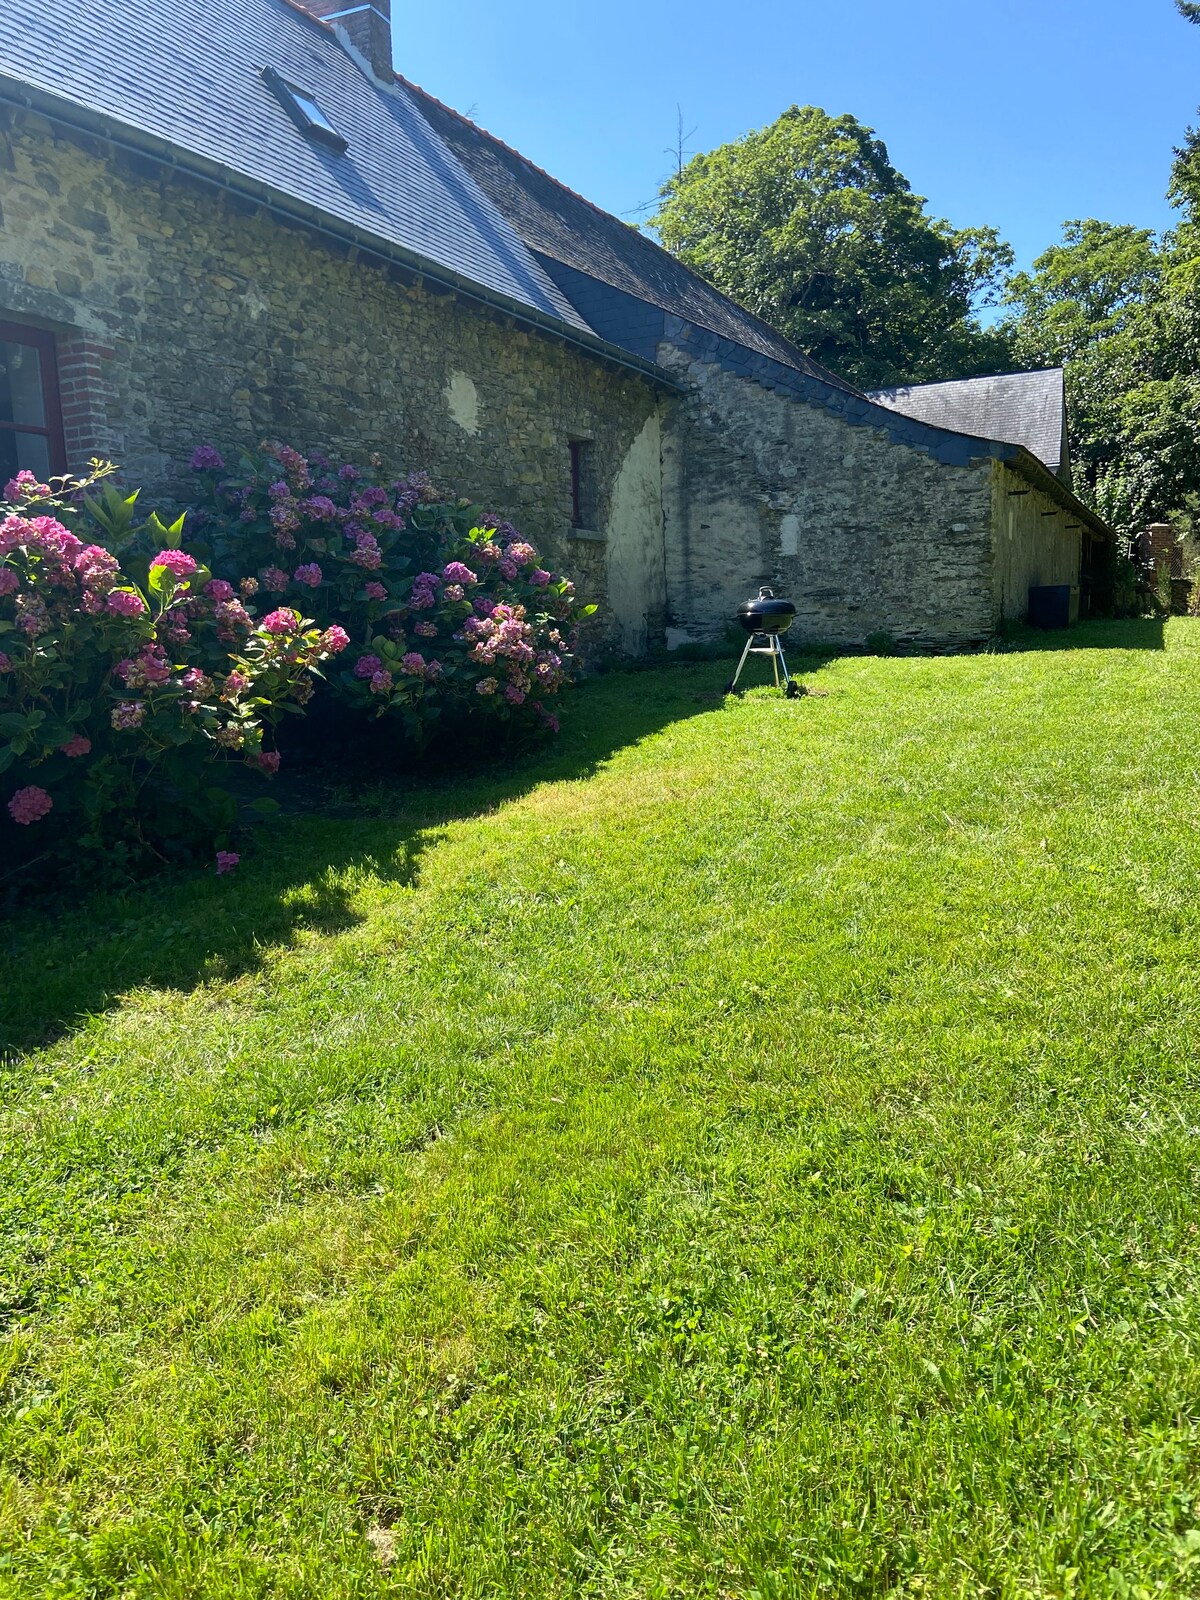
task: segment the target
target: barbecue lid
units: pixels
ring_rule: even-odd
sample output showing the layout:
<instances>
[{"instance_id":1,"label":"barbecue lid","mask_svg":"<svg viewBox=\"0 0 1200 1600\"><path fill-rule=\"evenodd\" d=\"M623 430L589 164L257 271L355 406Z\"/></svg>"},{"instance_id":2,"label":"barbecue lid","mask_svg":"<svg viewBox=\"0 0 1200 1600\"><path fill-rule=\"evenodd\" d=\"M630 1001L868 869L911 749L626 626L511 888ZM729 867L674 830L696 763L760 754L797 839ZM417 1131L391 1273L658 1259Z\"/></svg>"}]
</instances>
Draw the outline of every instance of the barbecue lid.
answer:
<instances>
[{"instance_id":1,"label":"barbecue lid","mask_svg":"<svg viewBox=\"0 0 1200 1600\"><path fill-rule=\"evenodd\" d=\"M742 626L753 631L785 631L796 614L796 608L792 602L775 596L773 590L767 586L763 586L756 597L749 598L738 608L737 617Z\"/></svg>"}]
</instances>

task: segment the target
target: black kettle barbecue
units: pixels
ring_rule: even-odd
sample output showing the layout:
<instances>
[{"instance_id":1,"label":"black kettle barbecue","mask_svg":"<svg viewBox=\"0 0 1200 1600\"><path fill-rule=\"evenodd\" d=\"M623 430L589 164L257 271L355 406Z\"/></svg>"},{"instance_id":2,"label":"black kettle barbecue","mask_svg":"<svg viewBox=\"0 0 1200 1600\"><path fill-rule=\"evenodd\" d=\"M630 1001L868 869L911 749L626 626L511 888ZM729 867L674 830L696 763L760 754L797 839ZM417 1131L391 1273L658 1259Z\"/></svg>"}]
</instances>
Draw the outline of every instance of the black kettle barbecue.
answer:
<instances>
[{"instance_id":1,"label":"black kettle barbecue","mask_svg":"<svg viewBox=\"0 0 1200 1600\"><path fill-rule=\"evenodd\" d=\"M789 676L781 637L791 626L796 614L796 607L789 601L775 596L771 587L762 586L756 597L748 599L738 608L737 621L749 636L733 678L726 687L726 694L737 694L737 685L748 657L751 653L769 655L772 659L775 687L783 686L787 698L795 698L802 692L801 685ZM767 640L763 646L754 645L757 637Z\"/></svg>"}]
</instances>

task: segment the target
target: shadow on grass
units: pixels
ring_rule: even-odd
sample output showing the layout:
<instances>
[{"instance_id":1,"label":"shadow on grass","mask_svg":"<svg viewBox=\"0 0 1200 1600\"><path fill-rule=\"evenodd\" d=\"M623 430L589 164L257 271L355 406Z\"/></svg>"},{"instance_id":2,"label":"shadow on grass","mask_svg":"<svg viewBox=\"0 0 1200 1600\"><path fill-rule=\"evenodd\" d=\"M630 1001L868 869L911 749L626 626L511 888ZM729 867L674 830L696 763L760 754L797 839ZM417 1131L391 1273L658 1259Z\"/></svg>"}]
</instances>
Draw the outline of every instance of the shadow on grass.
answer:
<instances>
[{"instance_id":1,"label":"shadow on grass","mask_svg":"<svg viewBox=\"0 0 1200 1600\"><path fill-rule=\"evenodd\" d=\"M1165 646L1166 619L1144 617L1129 619L1090 619L1065 630L1041 630L1024 625L1014 628L999 641L998 648L1005 651L1060 651L1080 649L1139 650L1163 650Z\"/></svg>"},{"instance_id":2,"label":"shadow on grass","mask_svg":"<svg viewBox=\"0 0 1200 1600\"><path fill-rule=\"evenodd\" d=\"M218 880L212 871L175 872L117 896L96 896L64 912L25 912L0 926L0 1063L14 1064L28 1050L52 1043L135 988L146 986L186 992L202 982L228 980L259 967L266 952L308 932L336 935L362 920L354 908L353 876L355 868L402 889L416 882L422 856L453 821L486 814L543 782L588 777L616 752L678 721L720 708L728 663L689 664L669 673L616 672L587 682L569 695L560 738L516 754L444 753L430 761L385 771L360 760L348 765L297 751L297 773L277 790L282 815L262 827L253 856L233 875Z\"/></svg>"}]
</instances>

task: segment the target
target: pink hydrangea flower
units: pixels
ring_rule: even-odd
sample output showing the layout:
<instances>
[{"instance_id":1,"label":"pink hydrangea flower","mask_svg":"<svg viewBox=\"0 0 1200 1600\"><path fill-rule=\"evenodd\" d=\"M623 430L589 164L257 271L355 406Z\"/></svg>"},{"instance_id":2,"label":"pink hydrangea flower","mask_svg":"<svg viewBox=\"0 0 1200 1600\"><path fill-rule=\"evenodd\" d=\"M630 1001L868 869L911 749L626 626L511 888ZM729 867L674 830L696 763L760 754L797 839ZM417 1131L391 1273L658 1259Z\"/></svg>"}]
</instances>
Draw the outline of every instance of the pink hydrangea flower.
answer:
<instances>
[{"instance_id":1,"label":"pink hydrangea flower","mask_svg":"<svg viewBox=\"0 0 1200 1600\"><path fill-rule=\"evenodd\" d=\"M29 785L17 790L10 800L7 807L14 822L24 826L28 826L44 817L53 807L53 800L47 791L37 785Z\"/></svg>"},{"instance_id":2,"label":"pink hydrangea flower","mask_svg":"<svg viewBox=\"0 0 1200 1600\"><path fill-rule=\"evenodd\" d=\"M510 704L519 705L523 702L526 696L524 691L520 689L517 685L511 683L505 686L504 693L504 697Z\"/></svg>"},{"instance_id":3,"label":"pink hydrangea flower","mask_svg":"<svg viewBox=\"0 0 1200 1600\"><path fill-rule=\"evenodd\" d=\"M224 692L226 696L233 697L243 692L250 687L250 680L243 674L236 670L228 672L225 681Z\"/></svg>"},{"instance_id":4,"label":"pink hydrangea flower","mask_svg":"<svg viewBox=\"0 0 1200 1600\"><path fill-rule=\"evenodd\" d=\"M318 563L310 563L298 567L293 574L293 578L296 583L313 588L319 586L322 581L322 571Z\"/></svg>"},{"instance_id":5,"label":"pink hydrangea flower","mask_svg":"<svg viewBox=\"0 0 1200 1600\"><path fill-rule=\"evenodd\" d=\"M205 585L204 592L207 596L215 601L228 601L234 598L235 592L232 584L226 580L213 578Z\"/></svg>"},{"instance_id":6,"label":"pink hydrangea flower","mask_svg":"<svg viewBox=\"0 0 1200 1600\"><path fill-rule=\"evenodd\" d=\"M146 611L145 603L138 594L129 591L115 590L108 595L106 604L109 611L119 616L130 617L142 614Z\"/></svg>"},{"instance_id":7,"label":"pink hydrangea flower","mask_svg":"<svg viewBox=\"0 0 1200 1600\"><path fill-rule=\"evenodd\" d=\"M224 875L236 869L240 863L240 856L237 852L227 851L217 851L216 856L216 875Z\"/></svg>"},{"instance_id":8,"label":"pink hydrangea flower","mask_svg":"<svg viewBox=\"0 0 1200 1600\"><path fill-rule=\"evenodd\" d=\"M271 592L281 593L288 587L289 581L288 574L280 568L275 566L269 566L263 569L261 576L263 585Z\"/></svg>"},{"instance_id":9,"label":"pink hydrangea flower","mask_svg":"<svg viewBox=\"0 0 1200 1600\"><path fill-rule=\"evenodd\" d=\"M114 709L111 715L111 724L114 729L120 731L129 731L140 727L145 717L145 704L139 701L122 701Z\"/></svg>"},{"instance_id":10,"label":"pink hydrangea flower","mask_svg":"<svg viewBox=\"0 0 1200 1600\"><path fill-rule=\"evenodd\" d=\"M162 550L152 559L151 568L161 567L170 571L177 580L188 577L197 570L197 563L191 555L179 549Z\"/></svg>"},{"instance_id":11,"label":"pink hydrangea flower","mask_svg":"<svg viewBox=\"0 0 1200 1600\"><path fill-rule=\"evenodd\" d=\"M385 586L376 580L365 583L364 591L368 599L374 601L385 601L388 597L388 592Z\"/></svg>"},{"instance_id":12,"label":"pink hydrangea flower","mask_svg":"<svg viewBox=\"0 0 1200 1600\"><path fill-rule=\"evenodd\" d=\"M322 649L332 654L341 653L348 645L350 641L349 636L345 629L335 624L327 628L320 636L320 644Z\"/></svg>"},{"instance_id":13,"label":"pink hydrangea flower","mask_svg":"<svg viewBox=\"0 0 1200 1600\"><path fill-rule=\"evenodd\" d=\"M89 589L109 591L119 577L119 565L115 557L103 547L93 545L82 548L76 555L73 564L80 581Z\"/></svg>"},{"instance_id":14,"label":"pink hydrangea flower","mask_svg":"<svg viewBox=\"0 0 1200 1600\"><path fill-rule=\"evenodd\" d=\"M216 603L214 614L217 625L218 637L227 642L234 639L238 630L248 631L252 626L252 620L239 599Z\"/></svg>"},{"instance_id":15,"label":"pink hydrangea flower","mask_svg":"<svg viewBox=\"0 0 1200 1600\"><path fill-rule=\"evenodd\" d=\"M475 693L486 696L494 695L499 687L498 680L494 677L485 677L477 682L475 686Z\"/></svg>"},{"instance_id":16,"label":"pink hydrangea flower","mask_svg":"<svg viewBox=\"0 0 1200 1600\"><path fill-rule=\"evenodd\" d=\"M478 582L476 574L462 562L452 561L444 567L441 575L444 582L457 585L472 585Z\"/></svg>"},{"instance_id":17,"label":"pink hydrangea flower","mask_svg":"<svg viewBox=\"0 0 1200 1600\"><path fill-rule=\"evenodd\" d=\"M274 776L280 768L282 759L279 751L261 751L256 758L256 764L259 769L270 776Z\"/></svg>"},{"instance_id":18,"label":"pink hydrangea flower","mask_svg":"<svg viewBox=\"0 0 1200 1600\"><path fill-rule=\"evenodd\" d=\"M281 635L298 632L300 625L300 619L298 614L290 608L282 607L268 614L261 623L262 628L273 635Z\"/></svg>"},{"instance_id":19,"label":"pink hydrangea flower","mask_svg":"<svg viewBox=\"0 0 1200 1600\"><path fill-rule=\"evenodd\" d=\"M412 630L417 634L424 637L431 638L436 637L438 632L437 625L430 621L425 620L415 623Z\"/></svg>"},{"instance_id":20,"label":"pink hydrangea flower","mask_svg":"<svg viewBox=\"0 0 1200 1600\"><path fill-rule=\"evenodd\" d=\"M508 581L514 580L518 574L517 564L506 555L500 561L497 569L501 577Z\"/></svg>"},{"instance_id":21,"label":"pink hydrangea flower","mask_svg":"<svg viewBox=\"0 0 1200 1600\"><path fill-rule=\"evenodd\" d=\"M537 553L533 546L523 541L515 541L508 546L507 555L509 559L523 565L536 561Z\"/></svg>"},{"instance_id":22,"label":"pink hydrangea flower","mask_svg":"<svg viewBox=\"0 0 1200 1600\"><path fill-rule=\"evenodd\" d=\"M421 677L426 671L426 663L422 654L418 652L407 652L401 659L400 665L405 673Z\"/></svg>"},{"instance_id":23,"label":"pink hydrangea flower","mask_svg":"<svg viewBox=\"0 0 1200 1600\"><path fill-rule=\"evenodd\" d=\"M35 496L48 496L50 492L49 485L39 483L34 473L27 469L22 469L5 485L4 498L11 503L24 497Z\"/></svg>"},{"instance_id":24,"label":"pink hydrangea flower","mask_svg":"<svg viewBox=\"0 0 1200 1600\"><path fill-rule=\"evenodd\" d=\"M16 571L9 567L0 567L0 596L14 592L19 586L19 579Z\"/></svg>"},{"instance_id":25,"label":"pink hydrangea flower","mask_svg":"<svg viewBox=\"0 0 1200 1600\"><path fill-rule=\"evenodd\" d=\"M8 673L13 670L13 665L9 656L5 652L0 652L0 674Z\"/></svg>"},{"instance_id":26,"label":"pink hydrangea flower","mask_svg":"<svg viewBox=\"0 0 1200 1600\"><path fill-rule=\"evenodd\" d=\"M366 654L359 658L354 668L354 676L363 679L369 679L382 669L382 660L375 654Z\"/></svg>"},{"instance_id":27,"label":"pink hydrangea flower","mask_svg":"<svg viewBox=\"0 0 1200 1600\"><path fill-rule=\"evenodd\" d=\"M531 585L536 588L544 588L551 582L551 574L544 569L538 568L528 575L528 580Z\"/></svg>"},{"instance_id":28,"label":"pink hydrangea flower","mask_svg":"<svg viewBox=\"0 0 1200 1600\"><path fill-rule=\"evenodd\" d=\"M461 602L465 597L465 592L463 586L459 584L450 584L445 588L444 593L445 599L452 602Z\"/></svg>"},{"instance_id":29,"label":"pink hydrangea flower","mask_svg":"<svg viewBox=\"0 0 1200 1600\"><path fill-rule=\"evenodd\" d=\"M391 690L394 682L392 673L385 668L372 674L369 685L370 691L375 694L384 694Z\"/></svg>"},{"instance_id":30,"label":"pink hydrangea flower","mask_svg":"<svg viewBox=\"0 0 1200 1600\"><path fill-rule=\"evenodd\" d=\"M202 471L207 470L222 471L225 466L224 460L218 451L211 445L201 445L195 449L190 461L190 468L194 471Z\"/></svg>"},{"instance_id":31,"label":"pink hydrangea flower","mask_svg":"<svg viewBox=\"0 0 1200 1600\"><path fill-rule=\"evenodd\" d=\"M79 758L88 754L92 747L91 740L83 735L76 735L61 746L61 753L70 758Z\"/></svg>"},{"instance_id":32,"label":"pink hydrangea flower","mask_svg":"<svg viewBox=\"0 0 1200 1600\"><path fill-rule=\"evenodd\" d=\"M383 559L382 552L375 537L367 533L362 533L356 537L356 548L346 557L350 562L367 570L376 570L382 565Z\"/></svg>"},{"instance_id":33,"label":"pink hydrangea flower","mask_svg":"<svg viewBox=\"0 0 1200 1600\"><path fill-rule=\"evenodd\" d=\"M320 495L315 495L302 502L302 509L312 517L318 520L333 520L337 514L337 509L333 501L326 496Z\"/></svg>"}]
</instances>

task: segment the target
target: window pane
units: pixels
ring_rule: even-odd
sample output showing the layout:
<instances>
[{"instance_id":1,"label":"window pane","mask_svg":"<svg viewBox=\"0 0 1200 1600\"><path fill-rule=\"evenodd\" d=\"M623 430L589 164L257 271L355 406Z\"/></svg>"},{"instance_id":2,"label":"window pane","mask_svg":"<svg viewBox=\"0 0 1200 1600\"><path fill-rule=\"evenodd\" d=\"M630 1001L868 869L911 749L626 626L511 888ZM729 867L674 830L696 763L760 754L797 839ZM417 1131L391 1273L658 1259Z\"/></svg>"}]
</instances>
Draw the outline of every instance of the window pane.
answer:
<instances>
[{"instance_id":1,"label":"window pane","mask_svg":"<svg viewBox=\"0 0 1200 1600\"><path fill-rule=\"evenodd\" d=\"M299 109L313 126L335 136L338 132L329 121L314 98L305 91L287 82L286 89Z\"/></svg>"},{"instance_id":2,"label":"window pane","mask_svg":"<svg viewBox=\"0 0 1200 1600\"><path fill-rule=\"evenodd\" d=\"M46 425L46 420L39 350L34 346L0 340L0 420L41 427Z\"/></svg>"},{"instance_id":3,"label":"window pane","mask_svg":"<svg viewBox=\"0 0 1200 1600\"><path fill-rule=\"evenodd\" d=\"M50 475L49 443L44 435L18 433L0 429L0 490L20 470L31 470L40 481L45 481Z\"/></svg>"}]
</instances>

